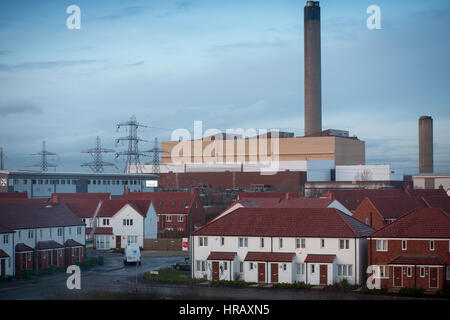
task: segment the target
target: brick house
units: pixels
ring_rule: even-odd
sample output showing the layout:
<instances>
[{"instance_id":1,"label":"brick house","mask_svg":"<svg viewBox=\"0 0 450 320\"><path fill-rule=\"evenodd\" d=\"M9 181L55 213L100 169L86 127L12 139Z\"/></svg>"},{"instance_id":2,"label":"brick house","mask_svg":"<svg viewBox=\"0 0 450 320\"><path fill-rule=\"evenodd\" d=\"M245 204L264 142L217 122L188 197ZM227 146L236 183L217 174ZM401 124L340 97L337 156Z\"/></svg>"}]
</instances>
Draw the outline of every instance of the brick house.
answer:
<instances>
[{"instance_id":1,"label":"brick house","mask_svg":"<svg viewBox=\"0 0 450 320\"><path fill-rule=\"evenodd\" d=\"M422 198L414 197L366 197L360 204L354 212L352 216L362 222L377 230L394 221L403 215L415 209L428 207Z\"/></svg>"},{"instance_id":2,"label":"brick house","mask_svg":"<svg viewBox=\"0 0 450 320\"><path fill-rule=\"evenodd\" d=\"M137 203L137 200L150 200L152 204L151 208L155 211L157 218L158 237L161 237L165 234L177 234L182 237L189 234L190 226L189 218L192 217L192 226L193 230L205 224L206 214L201 201L198 195L195 191L189 192L129 192L128 189L123 193L122 199L134 201Z\"/></svg>"},{"instance_id":3,"label":"brick house","mask_svg":"<svg viewBox=\"0 0 450 320\"><path fill-rule=\"evenodd\" d=\"M193 278L206 278L210 280L234 280L239 279L249 282L272 283L284 282L286 283L303 282L316 285L328 285L346 279L351 283L363 283L367 264L367 236L375 230L337 209L330 208L239 208L207 224L193 233L192 267Z\"/></svg>"},{"instance_id":4,"label":"brick house","mask_svg":"<svg viewBox=\"0 0 450 320\"><path fill-rule=\"evenodd\" d=\"M421 208L404 215L370 235L368 239L368 264L376 266L376 276L380 279L381 285L390 288L412 287L428 289L435 289L442 288L444 284L450 284L450 216L441 209L437 208Z\"/></svg>"},{"instance_id":5,"label":"brick house","mask_svg":"<svg viewBox=\"0 0 450 320\"><path fill-rule=\"evenodd\" d=\"M40 270L48 268L50 266L63 266L77 262L83 262L85 255L85 224L71 211L67 205L61 203L53 204L43 204L30 203L26 204L9 204L0 206L0 224L15 232L11 240L13 249L14 265L14 273L24 270ZM72 247L78 247L79 253L76 260L70 259L66 260L64 253Z\"/></svg>"}]
</instances>

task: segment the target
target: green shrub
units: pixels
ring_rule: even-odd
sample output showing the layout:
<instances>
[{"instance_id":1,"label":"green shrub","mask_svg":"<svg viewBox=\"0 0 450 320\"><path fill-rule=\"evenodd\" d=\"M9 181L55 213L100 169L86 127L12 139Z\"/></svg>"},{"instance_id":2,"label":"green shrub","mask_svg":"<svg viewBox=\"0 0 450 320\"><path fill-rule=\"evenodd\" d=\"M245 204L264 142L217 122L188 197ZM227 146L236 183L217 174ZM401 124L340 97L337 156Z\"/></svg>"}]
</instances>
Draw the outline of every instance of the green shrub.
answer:
<instances>
[{"instance_id":1,"label":"green shrub","mask_svg":"<svg viewBox=\"0 0 450 320\"><path fill-rule=\"evenodd\" d=\"M103 256L99 256L98 259L98 265L103 265L104 263L104 257Z\"/></svg>"},{"instance_id":2,"label":"green shrub","mask_svg":"<svg viewBox=\"0 0 450 320\"><path fill-rule=\"evenodd\" d=\"M423 295L423 294L425 291L426 290L422 288L404 287L406 288L401 288L399 291L400 294L412 296L418 296Z\"/></svg>"},{"instance_id":3,"label":"green shrub","mask_svg":"<svg viewBox=\"0 0 450 320\"><path fill-rule=\"evenodd\" d=\"M235 286L240 287L252 285L257 283L252 282L248 282L241 280L215 280L210 282L210 285L214 287L215 286Z\"/></svg>"},{"instance_id":4,"label":"green shrub","mask_svg":"<svg viewBox=\"0 0 450 320\"><path fill-rule=\"evenodd\" d=\"M448 284L444 284L443 288L439 289L436 293L438 295L443 296L447 298L450 298L450 285Z\"/></svg>"},{"instance_id":5,"label":"green shrub","mask_svg":"<svg viewBox=\"0 0 450 320\"><path fill-rule=\"evenodd\" d=\"M309 289L314 286L313 285L304 283L305 282L297 282L293 283L279 283L273 284L273 287L278 288L287 288L304 289Z\"/></svg>"},{"instance_id":6,"label":"green shrub","mask_svg":"<svg viewBox=\"0 0 450 320\"><path fill-rule=\"evenodd\" d=\"M358 285L354 284L353 285L349 283L347 279L342 279L341 281L332 285L327 285L324 289L324 290L329 291L350 291L354 290L358 288Z\"/></svg>"},{"instance_id":7,"label":"green shrub","mask_svg":"<svg viewBox=\"0 0 450 320\"><path fill-rule=\"evenodd\" d=\"M29 269L25 270L24 270L17 272L16 273L15 278L18 279L30 279L32 277L33 273L33 271Z\"/></svg>"}]
</instances>

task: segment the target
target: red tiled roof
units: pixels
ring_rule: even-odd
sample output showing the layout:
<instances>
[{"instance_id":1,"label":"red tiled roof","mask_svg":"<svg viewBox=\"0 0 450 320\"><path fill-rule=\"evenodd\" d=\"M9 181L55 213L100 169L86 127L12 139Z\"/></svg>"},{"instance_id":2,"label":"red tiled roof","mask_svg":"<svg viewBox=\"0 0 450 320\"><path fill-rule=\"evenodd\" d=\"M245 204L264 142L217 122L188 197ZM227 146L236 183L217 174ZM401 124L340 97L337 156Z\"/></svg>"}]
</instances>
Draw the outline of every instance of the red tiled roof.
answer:
<instances>
[{"instance_id":1,"label":"red tiled roof","mask_svg":"<svg viewBox=\"0 0 450 320\"><path fill-rule=\"evenodd\" d=\"M197 196L195 193L185 192L129 192L123 194L122 199L137 202L136 200L143 200L152 201L155 209L158 214L189 214L191 206Z\"/></svg>"},{"instance_id":2,"label":"red tiled roof","mask_svg":"<svg viewBox=\"0 0 450 320\"><path fill-rule=\"evenodd\" d=\"M446 263L443 259L438 256L416 255L400 255L389 262L389 264L393 264L414 265L445 265Z\"/></svg>"},{"instance_id":3,"label":"red tiled roof","mask_svg":"<svg viewBox=\"0 0 450 320\"><path fill-rule=\"evenodd\" d=\"M23 243L18 243L15 248L15 251L18 252L24 252L33 251L34 249L28 246Z\"/></svg>"},{"instance_id":4,"label":"red tiled roof","mask_svg":"<svg viewBox=\"0 0 450 320\"><path fill-rule=\"evenodd\" d=\"M83 245L76 241L72 239L68 239L67 241L66 239L65 246L68 247L76 247L83 246Z\"/></svg>"},{"instance_id":5,"label":"red tiled roof","mask_svg":"<svg viewBox=\"0 0 450 320\"><path fill-rule=\"evenodd\" d=\"M113 231L112 227L98 227L94 229L94 234L107 235L113 235ZM86 228L86 232L85 230L86 235L92 234L91 233L93 228Z\"/></svg>"},{"instance_id":6,"label":"red tiled roof","mask_svg":"<svg viewBox=\"0 0 450 320\"><path fill-rule=\"evenodd\" d=\"M295 253L281 253L259 252L248 252L244 260L245 261L254 261L275 262L292 262L295 256Z\"/></svg>"},{"instance_id":7,"label":"red tiled roof","mask_svg":"<svg viewBox=\"0 0 450 320\"><path fill-rule=\"evenodd\" d=\"M434 196L430 197L423 197L424 200L426 204L430 207L443 209L446 213L450 215L450 197L446 196Z\"/></svg>"},{"instance_id":8,"label":"red tiled roof","mask_svg":"<svg viewBox=\"0 0 450 320\"><path fill-rule=\"evenodd\" d=\"M308 254L304 262L313 263L333 263L336 257L336 255L332 255L314 254Z\"/></svg>"},{"instance_id":9,"label":"red tiled roof","mask_svg":"<svg viewBox=\"0 0 450 320\"><path fill-rule=\"evenodd\" d=\"M51 240L47 241L41 241L37 243L37 250L42 250L59 248L63 248L64 246L60 244L55 241Z\"/></svg>"},{"instance_id":10,"label":"red tiled roof","mask_svg":"<svg viewBox=\"0 0 450 320\"><path fill-rule=\"evenodd\" d=\"M397 218L415 209L427 207L425 203L421 198L413 197L368 197L368 201L370 201L373 205L381 214L385 218Z\"/></svg>"},{"instance_id":11,"label":"red tiled roof","mask_svg":"<svg viewBox=\"0 0 450 320\"><path fill-rule=\"evenodd\" d=\"M444 189L411 189L407 188L404 192L411 196L421 197L424 196L443 196L448 197L448 196Z\"/></svg>"},{"instance_id":12,"label":"red tiled roof","mask_svg":"<svg viewBox=\"0 0 450 320\"><path fill-rule=\"evenodd\" d=\"M26 229L44 227L80 226L84 225L81 219L71 211L67 205L63 203L55 203L46 205L38 204L9 204L0 206L0 224L10 229Z\"/></svg>"},{"instance_id":13,"label":"red tiled roof","mask_svg":"<svg viewBox=\"0 0 450 320\"><path fill-rule=\"evenodd\" d=\"M399 189L343 189L339 190L335 189L327 192L329 198L333 200L337 200L344 206L351 211L354 211L366 197L407 197L409 196Z\"/></svg>"},{"instance_id":14,"label":"red tiled roof","mask_svg":"<svg viewBox=\"0 0 450 320\"><path fill-rule=\"evenodd\" d=\"M333 200L326 198L304 198L299 197L297 198L285 199L281 201L278 205L278 207L283 208L327 208L333 201Z\"/></svg>"},{"instance_id":15,"label":"red tiled roof","mask_svg":"<svg viewBox=\"0 0 450 320\"><path fill-rule=\"evenodd\" d=\"M52 194L52 198L53 200L56 196L59 201L70 200L77 200L75 199L82 200L92 199L101 200L107 200L111 199L111 194L109 193L54 193Z\"/></svg>"},{"instance_id":16,"label":"red tiled roof","mask_svg":"<svg viewBox=\"0 0 450 320\"><path fill-rule=\"evenodd\" d=\"M390 224L384 226L384 227L370 235L370 237L377 238L431 238L438 239L436 238L450 239L450 216L445 213L441 208L420 208L413 211L402 216Z\"/></svg>"},{"instance_id":17,"label":"red tiled roof","mask_svg":"<svg viewBox=\"0 0 450 320\"><path fill-rule=\"evenodd\" d=\"M241 204L245 207L254 207L269 208L273 208L278 206L280 202L280 198L269 198L257 197L253 198L247 197L241 197L237 202Z\"/></svg>"},{"instance_id":18,"label":"red tiled roof","mask_svg":"<svg viewBox=\"0 0 450 320\"><path fill-rule=\"evenodd\" d=\"M8 258L9 256L6 252L0 249L0 258Z\"/></svg>"},{"instance_id":19,"label":"red tiled roof","mask_svg":"<svg viewBox=\"0 0 450 320\"><path fill-rule=\"evenodd\" d=\"M0 233L12 233L15 231L10 229L2 225L0 225Z\"/></svg>"},{"instance_id":20,"label":"red tiled roof","mask_svg":"<svg viewBox=\"0 0 450 320\"><path fill-rule=\"evenodd\" d=\"M34 198L30 199L26 198L0 198L0 205L7 204L44 204L49 202L49 198Z\"/></svg>"},{"instance_id":21,"label":"red tiled roof","mask_svg":"<svg viewBox=\"0 0 450 320\"><path fill-rule=\"evenodd\" d=\"M0 199L4 199L19 198L28 198L26 190L25 192L0 192Z\"/></svg>"},{"instance_id":22,"label":"red tiled roof","mask_svg":"<svg viewBox=\"0 0 450 320\"><path fill-rule=\"evenodd\" d=\"M129 205L134 209L140 214L144 216L144 215L141 211L140 207L136 205L133 201L121 199L115 199L113 200L105 200L103 201L100 209L97 215L97 217L112 217L120 211L124 206Z\"/></svg>"},{"instance_id":23,"label":"red tiled roof","mask_svg":"<svg viewBox=\"0 0 450 320\"><path fill-rule=\"evenodd\" d=\"M207 260L226 260L230 261L235 259L236 255L237 255L236 252L211 252L208 257Z\"/></svg>"},{"instance_id":24,"label":"red tiled roof","mask_svg":"<svg viewBox=\"0 0 450 320\"><path fill-rule=\"evenodd\" d=\"M101 200L99 199L86 199L82 200L78 199L66 199L61 201L68 205L69 208L80 218L91 218L94 216L95 212L96 211Z\"/></svg>"},{"instance_id":25,"label":"red tiled roof","mask_svg":"<svg viewBox=\"0 0 450 320\"><path fill-rule=\"evenodd\" d=\"M300 236L309 237L363 237L373 232L375 230L352 217L333 208L240 208L210 222L194 232L194 235L217 235L240 236L273 236L296 237Z\"/></svg>"}]
</instances>

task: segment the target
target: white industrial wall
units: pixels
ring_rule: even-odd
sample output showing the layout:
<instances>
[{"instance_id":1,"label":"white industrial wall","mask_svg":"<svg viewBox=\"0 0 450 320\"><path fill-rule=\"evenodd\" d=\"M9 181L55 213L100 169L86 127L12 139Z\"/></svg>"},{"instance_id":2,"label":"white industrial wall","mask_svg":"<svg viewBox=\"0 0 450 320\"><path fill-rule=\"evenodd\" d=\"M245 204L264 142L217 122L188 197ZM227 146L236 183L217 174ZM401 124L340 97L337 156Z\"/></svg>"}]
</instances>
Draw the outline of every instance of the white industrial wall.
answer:
<instances>
[{"instance_id":1,"label":"white industrial wall","mask_svg":"<svg viewBox=\"0 0 450 320\"><path fill-rule=\"evenodd\" d=\"M204 272L196 270L196 260L206 261L211 251L224 252L237 252L236 261L237 266L244 260L248 252L273 252L296 253L293 263L287 263L289 267L286 271L279 269L279 282L306 282L306 275L296 274L296 263L303 263L308 254L316 254L337 255L334 264L329 264L328 271L328 280L329 284L340 282L344 277L337 277L337 264L344 264L353 266L352 276L346 278L350 283L354 283L358 281L356 275L361 273L360 269L362 264L357 262L357 258L361 253L360 248L356 247L353 238L325 238L325 247L321 249L320 244L321 238L306 238L306 248L295 248L295 238L283 238L283 247L279 249L279 237L264 237L264 247L260 248L260 237L248 237L248 247L238 248L238 237L232 236L226 236L224 245L222 246L220 240L221 236L208 236L208 246L199 246L199 236L194 236L193 265L194 278L202 278L206 275L210 277L207 273L212 273L212 268ZM241 278L248 282L257 282L257 264L253 270L249 270L249 261L244 262L244 272ZM308 263L308 283L319 285L320 282L319 277L319 267L320 263L315 263L316 270L315 274L311 274L311 263ZM339 239L349 240L349 249L339 249ZM270 283L270 267L266 272L266 276ZM283 263L279 261L279 265Z\"/></svg>"},{"instance_id":2,"label":"white industrial wall","mask_svg":"<svg viewBox=\"0 0 450 320\"><path fill-rule=\"evenodd\" d=\"M399 181L403 180L403 174L397 170L391 169L390 165L347 165L343 166L336 166L336 181L358 181L361 174L367 172L368 174L368 181Z\"/></svg>"},{"instance_id":3,"label":"white industrial wall","mask_svg":"<svg viewBox=\"0 0 450 320\"><path fill-rule=\"evenodd\" d=\"M334 160L308 160L307 163L307 181L331 181L331 169L335 169L335 164Z\"/></svg>"}]
</instances>

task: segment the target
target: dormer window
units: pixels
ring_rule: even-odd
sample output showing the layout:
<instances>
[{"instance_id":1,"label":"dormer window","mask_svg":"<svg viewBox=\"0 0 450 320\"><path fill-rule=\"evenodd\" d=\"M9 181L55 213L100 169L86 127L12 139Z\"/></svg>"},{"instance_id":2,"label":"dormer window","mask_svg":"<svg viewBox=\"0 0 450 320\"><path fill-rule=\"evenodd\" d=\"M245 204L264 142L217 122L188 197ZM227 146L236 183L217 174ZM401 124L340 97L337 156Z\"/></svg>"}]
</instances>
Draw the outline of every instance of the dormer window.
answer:
<instances>
[{"instance_id":1,"label":"dormer window","mask_svg":"<svg viewBox=\"0 0 450 320\"><path fill-rule=\"evenodd\" d=\"M172 201L171 206L174 207L175 207L175 203L176 205L175 201Z\"/></svg>"}]
</instances>

